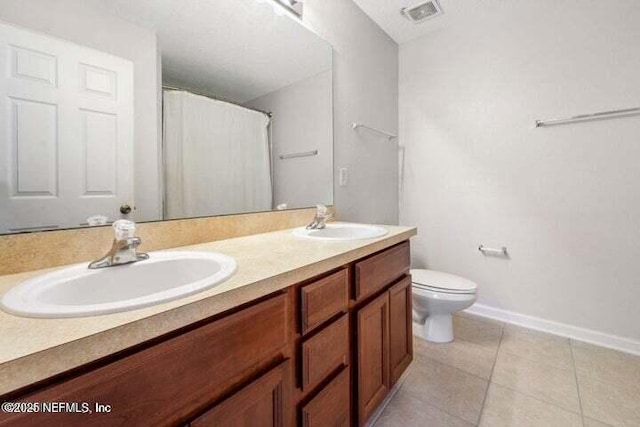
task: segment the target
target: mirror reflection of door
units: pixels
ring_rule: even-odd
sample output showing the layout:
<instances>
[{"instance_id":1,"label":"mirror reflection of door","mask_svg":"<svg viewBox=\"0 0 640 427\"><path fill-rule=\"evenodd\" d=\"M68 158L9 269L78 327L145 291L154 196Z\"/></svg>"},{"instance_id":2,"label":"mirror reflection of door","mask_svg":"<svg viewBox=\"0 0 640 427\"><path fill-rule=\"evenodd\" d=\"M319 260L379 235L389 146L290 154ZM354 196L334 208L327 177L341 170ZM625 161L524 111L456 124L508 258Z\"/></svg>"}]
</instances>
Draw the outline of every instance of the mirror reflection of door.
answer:
<instances>
[{"instance_id":1,"label":"mirror reflection of door","mask_svg":"<svg viewBox=\"0 0 640 427\"><path fill-rule=\"evenodd\" d=\"M6 190L0 191L1 216L0 233L83 226L89 216L103 215L112 221L120 216L120 205L134 203L133 182L133 64L127 60L49 36L0 23L0 71L0 98L7 101L0 103L0 175L7 180Z\"/></svg>"}]
</instances>

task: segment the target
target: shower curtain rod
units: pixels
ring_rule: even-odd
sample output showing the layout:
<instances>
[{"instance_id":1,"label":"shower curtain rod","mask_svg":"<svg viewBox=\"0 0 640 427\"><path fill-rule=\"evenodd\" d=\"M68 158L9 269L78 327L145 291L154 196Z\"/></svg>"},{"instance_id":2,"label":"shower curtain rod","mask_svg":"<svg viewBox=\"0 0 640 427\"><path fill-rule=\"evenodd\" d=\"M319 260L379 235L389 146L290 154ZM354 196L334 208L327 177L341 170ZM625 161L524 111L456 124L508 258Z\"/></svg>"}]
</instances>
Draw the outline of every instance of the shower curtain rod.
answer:
<instances>
[{"instance_id":1,"label":"shower curtain rod","mask_svg":"<svg viewBox=\"0 0 640 427\"><path fill-rule=\"evenodd\" d=\"M253 108L223 99L217 97L213 95L208 94L189 89L183 88L167 85L162 85L162 89L186 92L200 96L212 99L217 101L224 102L264 114L270 118L274 117L272 112L264 111L259 109Z\"/></svg>"}]
</instances>

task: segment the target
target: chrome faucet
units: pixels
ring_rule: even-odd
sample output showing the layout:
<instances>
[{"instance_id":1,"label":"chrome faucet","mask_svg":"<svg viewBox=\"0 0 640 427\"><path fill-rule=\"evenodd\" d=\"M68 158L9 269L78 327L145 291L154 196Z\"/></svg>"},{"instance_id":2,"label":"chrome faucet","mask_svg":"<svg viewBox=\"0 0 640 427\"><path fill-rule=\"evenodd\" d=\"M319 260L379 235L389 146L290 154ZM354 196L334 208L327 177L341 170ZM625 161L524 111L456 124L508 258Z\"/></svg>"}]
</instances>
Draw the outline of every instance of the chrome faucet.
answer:
<instances>
[{"instance_id":1,"label":"chrome faucet","mask_svg":"<svg viewBox=\"0 0 640 427\"><path fill-rule=\"evenodd\" d=\"M133 235L136 227L134 222L126 220L118 220L113 223L113 227L115 231L115 237L111 248L107 254L100 259L91 262L88 267L90 269L96 269L132 263L148 259L149 255L145 253L138 253L137 248L141 243L141 239Z\"/></svg>"},{"instance_id":2,"label":"chrome faucet","mask_svg":"<svg viewBox=\"0 0 640 427\"><path fill-rule=\"evenodd\" d=\"M332 217L332 214L328 213L328 208L324 205L316 205L317 210L315 216L312 222L306 226L306 229L324 229L326 226L326 221Z\"/></svg>"}]
</instances>

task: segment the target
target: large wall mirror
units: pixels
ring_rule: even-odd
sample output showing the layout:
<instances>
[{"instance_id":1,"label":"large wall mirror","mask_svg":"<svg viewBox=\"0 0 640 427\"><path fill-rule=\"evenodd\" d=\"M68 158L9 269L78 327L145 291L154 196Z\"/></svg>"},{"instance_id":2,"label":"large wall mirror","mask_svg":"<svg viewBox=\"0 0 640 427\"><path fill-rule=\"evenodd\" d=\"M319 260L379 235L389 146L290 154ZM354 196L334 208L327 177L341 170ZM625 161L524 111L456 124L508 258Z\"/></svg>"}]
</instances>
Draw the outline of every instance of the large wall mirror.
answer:
<instances>
[{"instance_id":1,"label":"large wall mirror","mask_svg":"<svg viewBox=\"0 0 640 427\"><path fill-rule=\"evenodd\" d=\"M123 217L139 222L300 208L333 202L333 155L331 46L303 25L296 13L274 0L2 0L0 8L0 234L103 225Z\"/></svg>"}]
</instances>

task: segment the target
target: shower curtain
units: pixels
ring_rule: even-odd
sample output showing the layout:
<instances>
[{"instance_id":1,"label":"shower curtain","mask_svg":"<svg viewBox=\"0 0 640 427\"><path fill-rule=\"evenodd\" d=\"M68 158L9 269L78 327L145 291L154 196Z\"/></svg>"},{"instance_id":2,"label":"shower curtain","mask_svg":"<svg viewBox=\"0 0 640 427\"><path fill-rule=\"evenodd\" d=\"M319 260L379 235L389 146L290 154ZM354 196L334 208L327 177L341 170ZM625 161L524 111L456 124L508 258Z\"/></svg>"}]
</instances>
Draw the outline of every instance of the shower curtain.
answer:
<instances>
[{"instance_id":1,"label":"shower curtain","mask_svg":"<svg viewBox=\"0 0 640 427\"><path fill-rule=\"evenodd\" d=\"M164 102L163 113L165 173L165 219L218 215L269 210L272 206L272 192L268 127L270 119L266 114L221 101L183 91L165 90L163 94Z\"/></svg>"}]
</instances>

